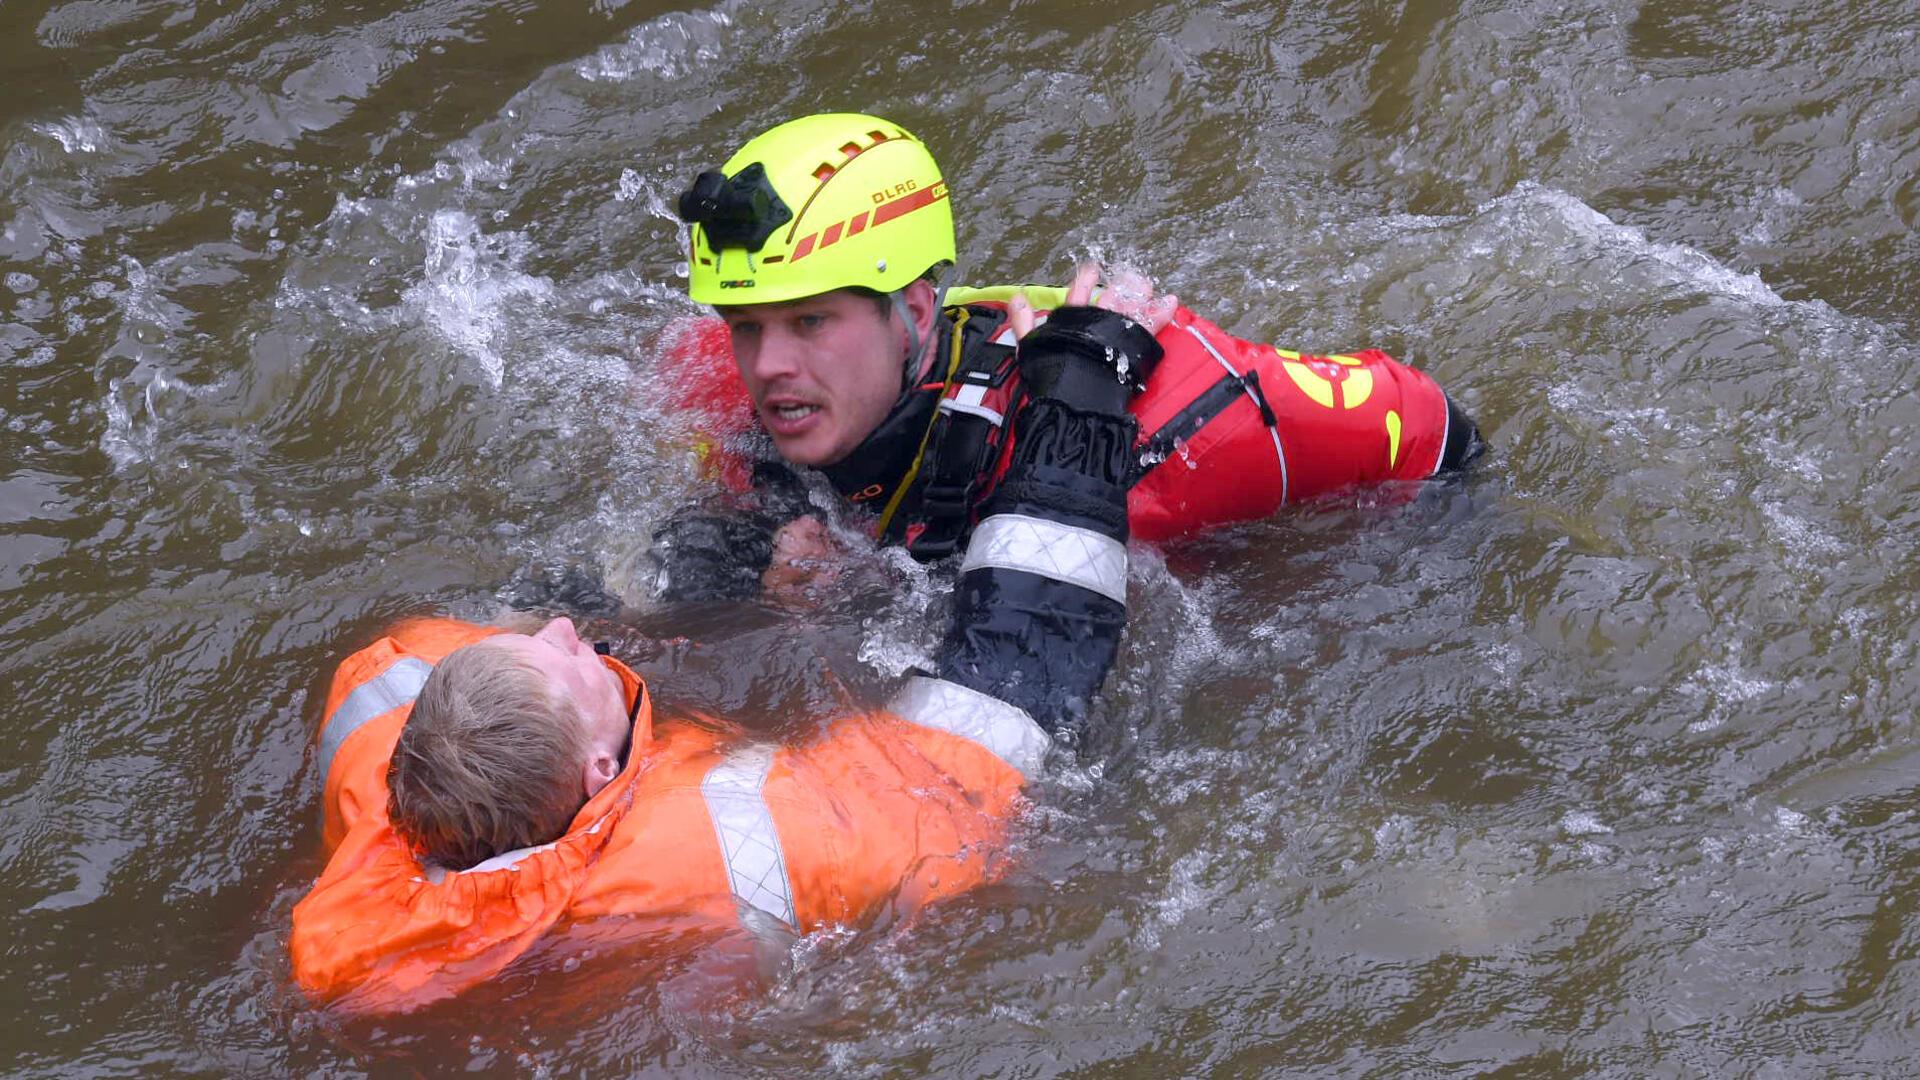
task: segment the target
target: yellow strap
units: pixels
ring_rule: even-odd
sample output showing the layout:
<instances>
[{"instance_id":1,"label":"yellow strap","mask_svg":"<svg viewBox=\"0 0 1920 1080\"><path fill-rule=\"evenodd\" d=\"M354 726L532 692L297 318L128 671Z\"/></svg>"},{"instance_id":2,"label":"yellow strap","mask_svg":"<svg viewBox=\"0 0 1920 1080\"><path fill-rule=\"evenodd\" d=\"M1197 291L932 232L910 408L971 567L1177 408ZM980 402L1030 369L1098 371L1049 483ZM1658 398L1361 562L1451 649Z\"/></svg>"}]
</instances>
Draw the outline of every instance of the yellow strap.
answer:
<instances>
[{"instance_id":1,"label":"yellow strap","mask_svg":"<svg viewBox=\"0 0 1920 1080\"><path fill-rule=\"evenodd\" d=\"M898 508L918 473L933 431L941 414L936 407L921 440L914 459L882 512L875 536L883 539ZM942 394L944 400L946 389L950 389L961 364L962 356L962 329L969 316L968 309L959 307L953 323L951 356Z\"/></svg>"},{"instance_id":2,"label":"yellow strap","mask_svg":"<svg viewBox=\"0 0 1920 1080\"><path fill-rule=\"evenodd\" d=\"M1015 295L1024 294L1036 311L1049 311L1065 305L1066 288L1061 286L1027 284L1023 285L1001 285L981 287L952 286L948 292L945 300L950 307L962 307L968 304L983 302L1009 302Z\"/></svg>"}]
</instances>

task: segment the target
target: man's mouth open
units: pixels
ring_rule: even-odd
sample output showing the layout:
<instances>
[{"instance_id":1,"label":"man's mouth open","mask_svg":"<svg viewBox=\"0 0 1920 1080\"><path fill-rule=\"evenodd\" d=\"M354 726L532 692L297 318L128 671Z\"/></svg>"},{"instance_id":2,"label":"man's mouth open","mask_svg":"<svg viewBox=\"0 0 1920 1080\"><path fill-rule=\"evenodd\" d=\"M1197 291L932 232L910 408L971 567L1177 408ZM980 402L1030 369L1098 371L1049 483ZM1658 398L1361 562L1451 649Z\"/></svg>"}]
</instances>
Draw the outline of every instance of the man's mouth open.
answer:
<instances>
[{"instance_id":1,"label":"man's mouth open","mask_svg":"<svg viewBox=\"0 0 1920 1080\"><path fill-rule=\"evenodd\" d=\"M763 420L774 434L795 434L808 425L809 421L821 412L821 407L814 404L794 402L768 403L760 409Z\"/></svg>"}]
</instances>

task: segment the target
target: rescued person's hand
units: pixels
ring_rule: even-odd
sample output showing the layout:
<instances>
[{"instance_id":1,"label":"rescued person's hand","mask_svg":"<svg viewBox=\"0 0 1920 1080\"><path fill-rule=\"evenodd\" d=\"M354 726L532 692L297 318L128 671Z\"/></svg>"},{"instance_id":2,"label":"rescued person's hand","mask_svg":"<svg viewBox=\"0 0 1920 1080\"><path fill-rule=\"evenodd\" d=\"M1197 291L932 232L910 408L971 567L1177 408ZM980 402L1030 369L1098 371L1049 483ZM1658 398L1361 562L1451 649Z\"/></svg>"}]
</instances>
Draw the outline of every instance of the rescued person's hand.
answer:
<instances>
[{"instance_id":1,"label":"rescued person's hand","mask_svg":"<svg viewBox=\"0 0 1920 1080\"><path fill-rule=\"evenodd\" d=\"M1096 290L1103 269L1097 262L1087 261L1077 264L1063 306L1085 306L1089 303L1125 316L1144 326L1150 334L1156 335L1169 324L1179 303L1178 297L1172 294L1154 295L1152 280L1131 269L1118 269L1106 288ZM1035 325L1035 313L1024 293L1015 293L1009 304L1009 320L1016 338L1023 338Z\"/></svg>"},{"instance_id":2,"label":"rescued person's hand","mask_svg":"<svg viewBox=\"0 0 1920 1080\"><path fill-rule=\"evenodd\" d=\"M1153 298L1151 283L1137 274L1123 275L1123 286L1106 290L1099 306L1088 306L1100 270L1096 264L1084 263L1077 268L1064 305L1050 313L1045 323L1035 328L1036 317L1025 297L1017 294L1009 306L1009 321L1019 340L1018 361L1025 390L1034 399L1049 398L1082 410L1113 415L1123 415L1131 398L1142 389L1164 352L1153 336L1170 321L1178 299L1172 296ZM1121 313L1114 305L1124 306L1136 314Z\"/></svg>"},{"instance_id":3,"label":"rescued person's hand","mask_svg":"<svg viewBox=\"0 0 1920 1080\"><path fill-rule=\"evenodd\" d=\"M767 598L786 603L804 602L809 588L816 580L827 582L836 576L831 560L839 548L824 523L817 517L809 515L793 520L780 527L774 535L771 561L761 576L762 587Z\"/></svg>"}]
</instances>

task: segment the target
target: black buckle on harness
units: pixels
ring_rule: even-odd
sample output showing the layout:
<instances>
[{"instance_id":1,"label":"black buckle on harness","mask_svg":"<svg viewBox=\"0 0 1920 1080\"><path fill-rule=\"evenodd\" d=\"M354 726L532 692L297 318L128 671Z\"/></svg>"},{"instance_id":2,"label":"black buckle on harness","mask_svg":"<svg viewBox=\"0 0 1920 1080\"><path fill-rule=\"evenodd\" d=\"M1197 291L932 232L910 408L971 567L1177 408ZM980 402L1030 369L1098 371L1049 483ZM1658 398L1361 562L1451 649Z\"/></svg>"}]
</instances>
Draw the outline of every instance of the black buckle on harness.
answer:
<instances>
[{"instance_id":1,"label":"black buckle on harness","mask_svg":"<svg viewBox=\"0 0 1920 1080\"><path fill-rule=\"evenodd\" d=\"M929 561L945 558L958 549L963 527L968 519L973 484L957 485L930 483L921 491L921 513L917 516L924 526L922 531L908 542L908 550L916 559Z\"/></svg>"},{"instance_id":2,"label":"black buckle on harness","mask_svg":"<svg viewBox=\"0 0 1920 1080\"><path fill-rule=\"evenodd\" d=\"M1250 368L1239 379L1244 390L1258 408L1265 426L1271 429L1277 427L1277 417L1261 390L1258 372Z\"/></svg>"}]
</instances>

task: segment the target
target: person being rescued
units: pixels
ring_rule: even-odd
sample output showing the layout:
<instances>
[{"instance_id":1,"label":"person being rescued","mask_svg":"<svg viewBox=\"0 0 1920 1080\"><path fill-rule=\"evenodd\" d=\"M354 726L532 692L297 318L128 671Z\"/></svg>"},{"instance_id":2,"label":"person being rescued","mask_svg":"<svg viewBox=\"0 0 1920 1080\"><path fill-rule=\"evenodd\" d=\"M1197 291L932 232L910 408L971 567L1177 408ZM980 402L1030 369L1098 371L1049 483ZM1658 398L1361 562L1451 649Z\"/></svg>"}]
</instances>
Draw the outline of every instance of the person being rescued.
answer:
<instances>
[{"instance_id":1,"label":"person being rescued","mask_svg":"<svg viewBox=\"0 0 1920 1080\"><path fill-rule=\"evenodd\" d=\"M1137 426L1125 410L1134 390L1114 370L1155 361L1154 326L1087 305L1088 288L1017 346L1027 397L1011 423L1021 436L953 587L952 615L931 671L913 676L883 710L840 718L803 745L775 746L727 737L716 725L656 715L646 685L628 666L583 641L564 617L527 636L443 618L406 622L342 662L331 684L315 756L323 779L325 871L293 911L290 946L294 979L313 998L360 1010L403 1010L452 995L504 969L561 921L599 920L721 934L777 924L793 933L866 922L882 910L909 911L987 880L1004 828L1056 736L1078 725L1113 661L1125 620L1128 524L1124 488Z\"/></svg>"},{"instance_id":2,"label":"person being rescued","mask_svg":"<svg viewBox=\"0 0 1920 1080\"><path fill-rule=\"evenodd\" d=\"M925 145L895 123L860 114L822 114L786 122L751 140L717 171L702 172L678 203L689 229L689 295L719 315L679 328L660 360L669 409L694 413L706 450L740 497L719 512L703 506L676 515L654 534L655 592L670 600L752 595L783 525L810 510L786 465L817 469L845 499L872 511L874 535L928 561L963 550L1001 483L1018 443L1007 423L1029 392L1012 348L1020 324L1042 323L1068 290L1046 287L944 288L957 253L948 187ZM1422 480L1462 467L1485 448L1475 425L1432 379L1375 349L1316 357L1235 338L1168 297L1151 299L1151 286L1135 275L1095 295L1110 308L1154 321L1164 361L1120 375L1140 391L1129 407L1140 423L1125 479L1133 537L1154 542L1270 515L1279 508L1355 485ZM1082 265L1069 289L1086 289L1099 268Z\"/></svg>"}]
</instances>

